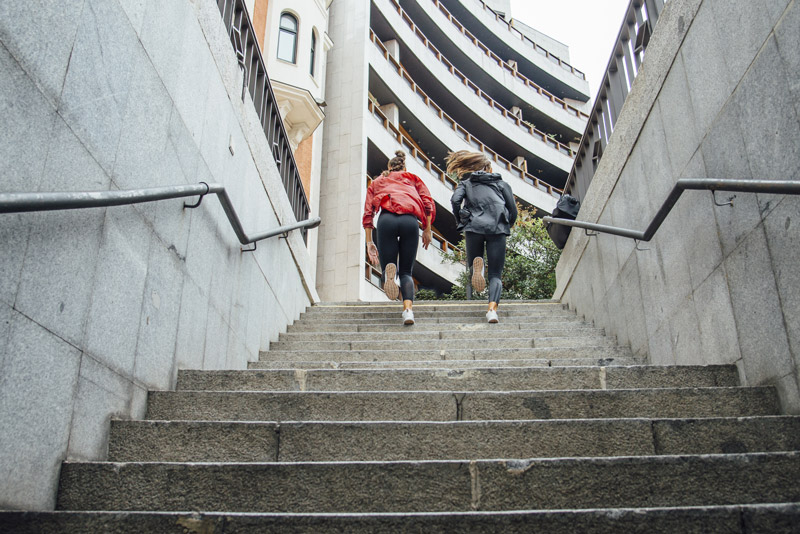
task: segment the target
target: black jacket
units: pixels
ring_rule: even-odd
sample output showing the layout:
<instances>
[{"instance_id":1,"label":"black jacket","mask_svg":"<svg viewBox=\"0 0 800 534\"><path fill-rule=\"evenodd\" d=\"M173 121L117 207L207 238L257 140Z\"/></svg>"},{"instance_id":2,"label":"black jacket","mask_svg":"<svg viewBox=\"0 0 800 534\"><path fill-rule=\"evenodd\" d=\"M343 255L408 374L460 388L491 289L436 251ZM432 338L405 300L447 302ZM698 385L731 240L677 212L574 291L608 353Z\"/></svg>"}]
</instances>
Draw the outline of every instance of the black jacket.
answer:
<instances>
[{"instance_id":1,"label":"black jacket","mask_svg":"<svg viewBox=\"0 0 800 534\"><path fill-rule=\"evenodd\" d=\"M464 174L461 181L455 190L451 198L452 209L458 223L458 230L462 231L488 235L495 234L503 234L510 235L510 230L517 218L518 212L510 185L502 180L499 174L480 171ZM471 185L471 194L467 194L467 189Z\"/></svg>"}]
</instances>

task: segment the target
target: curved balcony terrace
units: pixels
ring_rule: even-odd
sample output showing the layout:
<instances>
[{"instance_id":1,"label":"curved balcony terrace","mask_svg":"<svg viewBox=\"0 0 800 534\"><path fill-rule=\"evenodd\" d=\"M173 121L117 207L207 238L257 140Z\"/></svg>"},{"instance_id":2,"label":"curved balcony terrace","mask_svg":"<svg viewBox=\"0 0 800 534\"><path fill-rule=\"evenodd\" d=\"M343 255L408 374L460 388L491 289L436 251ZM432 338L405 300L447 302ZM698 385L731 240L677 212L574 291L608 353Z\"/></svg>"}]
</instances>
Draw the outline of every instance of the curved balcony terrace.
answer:
<instances>
[{"instance_id":1,"label":"curved balcony terrace","mask_svg":"<svg viewBox=\"0 0 800 534\"><path fill-rule=\"evenodd\" d=\"M493 51L464 26L439 0L424 0L415 4L414 25L423 30L429 40L433 39L439 43L438 49L454 62L456 56L460 56L459 62L462 66L461 70L475 79L481 79L481 71L487 73L492 79L501 81L515 94L523 97L517 105L527 105L533 108L535 113L544 114L573 129L586 121L589 117L584 111L555 95L522 73L518 67L508 62ZM405 11L401 15L407 24L411 14ZM398 9L402 9L396 0L390 0Z\"/></svg>"},{"instance_id":2,"label":"curved balcony terrace","mask_svg":"<svg viewBox=\"0 0 800 534\"><path fill-rule=\"evenodd\" d=\"M397 39L401 46L401 57L411 71L424 70L437 77L436 62L444 68L440 71L445 75L437 80L445 88L450 87L454 81L473 92L489 106L512 115L525 124L536 124L538 130L557 136L566 143L573 139L577 140L585 126L587 117L585 113L549 92L517 71L498 56L487 55L482 47L477 46L467 36L462 34L450 35L441 31L439 24L447 28L450 23L444 18L437 15L440 11L431 9L430 15L442 19L435 23L429 20L428 26L436 35L439 42L446 44L446 53L436 46L410 15L393 0L375 2L372 23L377 34ZM520 109L521 115L514 115L509 109L516 106ZM417 73L418 79L426 78Z\"/></svg>"},{"instance_id":3,"label":"curved balcony terrace","mask_svg":"<svg viewBox=\"0 0 800 534\"><path fill-rule=\"evenodd\" d=\"M587 102L590 96L588 83L585 78L585 74L557 56L513 26L511 22L500 16L482 0L444 0L443 2L452 14L465 24L470 20L470 25L477 24L486 29L488 37L484 40L486 45L498 54L517 61L520 69L539 80L539 74L551 78L542 84L553 92L567 98ZM570 16L565 12L564 17Z\"/></svg>"},{"instance_id":4,"label":"curved balcony terrace","mask_svg":"<svg viewBox=\"0 0 800 534\"><path fill-rule=\"evenodd\" d=\"M445 112L417 86L400 64L379 45L372 54L381 54L387 61L381 62L370 56L372 70L382 83L370 81L371 92L380 93L380 100L386 103L395 103L407 116L415 118L414 132L422 130L420 135L415 135L415 145L420 145L424 150L434 144L439 146L436 150L427 151L426 157L433 159L439 152L438 160L443 161L447 151L461 149L482 152L494 163L493 170L498 171L516 192L520 185L524 188L530 186L556 199L560 192L545 181L539 179L500 155L472 134ZM550 211L551 200L520 191L520 195L529 203L546 210ZM516 154L531 157L535 160L538 156L513 145ZM434 142L424 142L421 136L423 134ZM376 39L376 46L381 43Z\"/></svg>"},{"instance_id":5,"label":"curved balcony terrace","mask_svg":"<svg viewBox=\"0 0 800 534\"><path fill-rule=\"evenodd\" d=\"M554 135L543 132L527 122L500 104L457 69L414 27L408 26L398 11L391 10L383 14L397 39L407 50L404 62L431 74L424 79L426 93L438 102L447 103L449 115L461 117L461 124L470 131L487 131L482 137L490 144L501 144L503 138L511 140L521 147L527 147L541 159L559 170L559 174L568 173L575 155L571 147L557 140ZM531 138L557 149L544 151L530 142ZM548 176L549 180L559 183L565 179ZM420 58L429 60L424 62ZM435 58L433 62L428 59Z\"/></svg>"},{"instance_id":6,"label":"curved balcony terrace","mask_svg":"<svg viewBox=\"0 0 800 534\"><path fill-rule=\"evenodd\" d=\"M416 143L397 128L373 102L367 101L368 110L382 128L373 130L368 128L368 135L384 154L392 154L395 150L402 149L411 157L407 158L408 169L423 178L428 186L435 201L449 210L449 200L457 182L450 177L423 152L417 148ZM502 167L502 163L498 157L498 166L494 169L506 177L514 172L518 178L508 180L515 194L520 200L545 212L551 213L561 192L559 189L539 180L515 166L509 164L510 169ZM416 170L411 169L415 164ZM426 177L433 178L429 181Z\"/></svg>"}]
</instances>

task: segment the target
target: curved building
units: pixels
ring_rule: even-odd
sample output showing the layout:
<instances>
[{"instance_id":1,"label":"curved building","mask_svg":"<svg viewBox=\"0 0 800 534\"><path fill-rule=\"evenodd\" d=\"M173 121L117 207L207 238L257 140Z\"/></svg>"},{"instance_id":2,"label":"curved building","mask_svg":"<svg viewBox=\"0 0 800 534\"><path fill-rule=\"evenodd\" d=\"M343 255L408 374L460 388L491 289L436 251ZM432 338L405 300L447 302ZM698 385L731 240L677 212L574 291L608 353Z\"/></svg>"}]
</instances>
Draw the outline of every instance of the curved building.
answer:
<instances>
[{"instance_id":1,"label":"curved building","mask_svg":"<svg viewBox=\"0 0 800 534\"><path fill-rule=\"evenodd\" d=\"M398 148L408 153L407 168L425 181L437 205L433 244L427 252L420 247L414 271L417 287L448 291L461 268L442 262L438 250L454 246L460 239L449 202L455 183L443 170L447 152L463 149L481 151L494 162L492 169L508 181L521 204L550 213L571 170L576 148L587 121L589 87L582 73L570 65L566 46L510 18L507 0L487 3L482 0L335 0L330 7L329 33L333 46L328 55L326 99L319 207L323 223L319 230L317 265L317 289L323 301L384 300L379 274L366 260L361 217L368 181L380 173Z\"/></svg>"}]
</instances>

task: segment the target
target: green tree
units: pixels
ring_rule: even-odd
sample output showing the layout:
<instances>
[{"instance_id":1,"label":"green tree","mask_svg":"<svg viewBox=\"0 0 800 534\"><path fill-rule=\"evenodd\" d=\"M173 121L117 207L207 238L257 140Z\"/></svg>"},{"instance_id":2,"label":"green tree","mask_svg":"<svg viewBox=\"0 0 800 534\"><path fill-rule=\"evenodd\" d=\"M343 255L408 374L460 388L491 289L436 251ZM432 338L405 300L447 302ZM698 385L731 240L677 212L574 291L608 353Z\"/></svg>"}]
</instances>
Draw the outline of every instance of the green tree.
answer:
<instances>
[{"instance_id":1,"label":"green tree","mask_svg":"<svg viewBox=\"0 0 800 534\"><path fill-rule=\"evenodd\" d=\"M556 287L555 270L561 252L551 240L540 218L535 217L535 210L519 209L519 215L508 239L503 279L503 299L551 299ZM420 292L418 299L465 299L468 278L466 270L461 274L450 292L438 297L431 291ZM465 265L465 245L463 237L458 245L458 249L442 253L445 261ZM485 298L487 289L480 293L474 293L472 298Z\"/></svg>"}]
</instances>

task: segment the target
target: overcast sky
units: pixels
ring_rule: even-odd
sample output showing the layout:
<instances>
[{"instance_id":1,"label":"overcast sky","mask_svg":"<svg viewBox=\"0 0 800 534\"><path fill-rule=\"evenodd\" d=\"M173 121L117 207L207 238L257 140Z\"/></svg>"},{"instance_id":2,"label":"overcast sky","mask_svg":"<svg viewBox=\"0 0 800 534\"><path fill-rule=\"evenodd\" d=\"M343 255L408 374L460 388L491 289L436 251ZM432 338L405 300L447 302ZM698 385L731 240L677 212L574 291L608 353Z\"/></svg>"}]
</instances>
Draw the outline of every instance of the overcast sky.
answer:
<instances>
[{"instance_id":1,"label":"overcast sky","mask_svg":"<svg viewBox=\"0 0 800 534\"><path fill-rule=\"evenodd\" d=\"M620 29L629 0L511 0L511 16L569 46L571 65L585 73L590 86L591 98L595 97L609 60L612 49Z\"/></svg>"}]
</instances>

